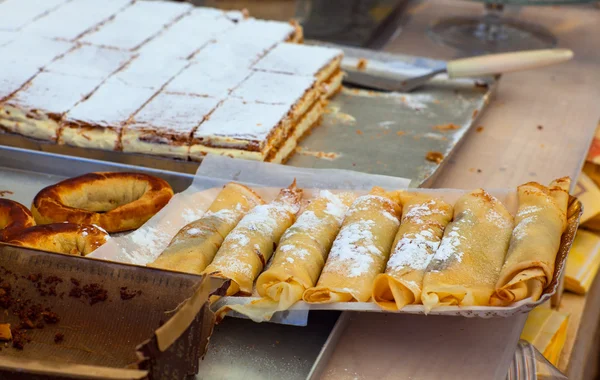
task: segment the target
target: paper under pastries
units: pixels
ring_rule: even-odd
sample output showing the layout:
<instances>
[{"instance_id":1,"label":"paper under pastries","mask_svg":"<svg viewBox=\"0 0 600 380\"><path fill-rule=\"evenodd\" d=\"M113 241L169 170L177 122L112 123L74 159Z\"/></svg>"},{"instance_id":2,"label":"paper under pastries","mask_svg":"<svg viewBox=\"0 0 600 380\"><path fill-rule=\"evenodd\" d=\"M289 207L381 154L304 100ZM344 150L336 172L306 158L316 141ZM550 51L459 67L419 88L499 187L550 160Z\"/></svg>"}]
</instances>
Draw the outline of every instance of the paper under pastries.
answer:
<instances>
[{"instance_id":1,"label":"paper under pastries","mask_svg":"<svg viewBox=\"0 0 600 380\"><path fill-rule=\"evenodd\" d=\"M516 226L512 234L509 250L498 281L496 285L496 291L489 301L493 305L507 305L531 297L533 301L537 301L541 295L545 287L552 281L556 256L567 223L566 214L569 196L568 191L570 184L570 179L566 177L552 182L548 188L534 182L527 183L518 187L519 206L516 218Z\"/></svg>"},{"instance_id":2,"label":"paper under pastries","mask_svg":"<svg viewBox=\"0 0 600 380\"><path fill-rule=\"evenodd\" d=\"M269 260L282 235L294 222L299 208L303 190L296 188L295 181L290 187L282 189L275 200L267 204L257 206L244 216L240 222L226 238L213 261L202 273L232 280L226 295L232 295L238 293L245 295L251 294L253 282Z\"/></svg>"},{"instance_id":3,"label":"paper under pastries","mask_svg":"<svg viewBox=\"0 0 600 380\"><path fill-rule=\"evenodd\" d=\"M423 282L422 303L429 310L435 307L449 305L472 306L488 306L489 299L494 290L508 247L513 227L513 218L502 203L482 189L463 195L454 206L454 219L446 228L442 241L427 269Z\"/></svg>"},{"instance_id":4,"label":"paper under pastries","mask_svg":"<svg viewBox=\"0 0 600 380\"><path fill-rule=\"evenodd\" d=\"M199 219L183 227L172 240L169 245L154 262L147 266L190 273L199 274L210 264L225 238L248 211L257 205L264 204L263 199L247 187L236 183L228 183L219 193L205 214Z\"/></svg>"},{"instance_id":5,"label":"paper under pastries","mask_svg":"<svg viewBox=\"0 0 600 380\"><path fill-rule=\"evenodd\" d=\"M423 195L417 195L409 198L403 203L403 213L400 227L394 241L393 248L384 273L378 275L375 280L372 299L383 309L396 311L402 309L406 304L421 303L421 292L425 271L439 246L445 229L452 218L453 207L442 200Z\"/></svg>"},{"instance_id":6,"label":"paper under pastries","mask_svg":"<svg viewBox=\"0 0 600 380\"><path fill-rule=\"evenodd\" d=\"M370 194L357 198L351 206L344 220L341 230L334 242L327 261L316 286L305 291L303 298L306 302L315 303L347 302L352 301L366 302L371 298L374 278L384 270L392 245L394 238L399 226L399 219L401 210L397 193L387 193L380 189L376 188Z\"/></svg>"},{"instance_id":7,"label":"paper under pastries","mask_svg":"<svg viewBox=\"0 0 600 380\"><path fill-rule=\"evenodd\" d=\"M276 311L286 310L301 299L305 290L315 285L327 258L332 244L341 226L345 214L355 197L349 193L335 195L325 190L320 192L319 197L312 201L295 222L283 235L269 268L258 277L256 288L262 299L255 301L248 305L237 305L226 307L222 312L232 309L249 317L257 322L269 320Z\"/></svg>"}]
</instances>

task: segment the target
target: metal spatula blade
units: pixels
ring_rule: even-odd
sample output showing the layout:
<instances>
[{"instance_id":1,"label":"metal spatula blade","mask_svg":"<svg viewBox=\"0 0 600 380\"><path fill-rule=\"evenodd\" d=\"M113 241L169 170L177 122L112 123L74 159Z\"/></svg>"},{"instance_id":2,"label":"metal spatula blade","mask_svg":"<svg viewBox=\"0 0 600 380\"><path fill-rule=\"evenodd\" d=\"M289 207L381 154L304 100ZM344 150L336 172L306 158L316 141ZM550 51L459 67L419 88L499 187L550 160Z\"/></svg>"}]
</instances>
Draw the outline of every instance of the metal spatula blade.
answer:
<instances>
[{"instance_id":1,"label":"metal spatula blade","mask_svg":"<svg viewBox=\"0 0 600 380\"><path fill-rule=\"evenodd\" d=\"M433 70L423 75L414 76L398 71L365 70L354 67L343 67L347 74L343 81L346 83L383 91L408 92L422 86L437 74L447 73L450 79L462 77L473 77L527 70L560 63L570 60L573 56L573 51L566 49L547 49L541 50L487 55L448 61L445 69L439 69Z\"/></svg>"}]
</instances>

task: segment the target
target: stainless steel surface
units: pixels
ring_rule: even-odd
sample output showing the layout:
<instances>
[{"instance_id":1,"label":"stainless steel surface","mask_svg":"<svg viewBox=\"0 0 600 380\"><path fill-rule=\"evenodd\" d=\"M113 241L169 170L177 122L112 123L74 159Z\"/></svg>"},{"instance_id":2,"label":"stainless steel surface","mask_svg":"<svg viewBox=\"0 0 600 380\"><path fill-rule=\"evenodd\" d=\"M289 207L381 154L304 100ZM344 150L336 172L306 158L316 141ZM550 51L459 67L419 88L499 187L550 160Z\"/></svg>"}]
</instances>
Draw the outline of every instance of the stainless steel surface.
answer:
<instances>
[{"instance_id":1,"label":"stainless steel surface","mask_svg":"<svg viewBox=\"0 0 600 380\"><path fill-rule=\"evenodd\" d=\"M331 100L320 125L301 141L296 152L287 163L291 166L348 169L362 172L409 178L413 180L412 187L425 186L432 181L436 173L448 158L485 108L495 90L496 82L488 77L485 86L479 86L476 81L468 79L454 80L443 79L438 76L418 90L408 94L394 93L382 93L345 89ZM50 152L186 173L195 173L198 163L139 154L78 148L38 141L20 136L0 133L0 144ZM367 59L367 73L378 71L415 76L445 68L445 62L425 58L379 52L365 49L344 48L345 56L343 67L348 68L355 67L359 58ZM445 159L440 163L425 160L428 152L434 152ZM434 127L452 124L456 129L438 129Z\"/></svg>"},{"instance_id":2,"label":"stainless steel surface","mask_svg":"<svg viewBox=\"0 0 600 380\"><path fill-rule=\"evenodd\" d=\"M330 336L340 313L333 311L319 311L310 313L308 326L302 327L268 324L256 324L251 321L229 318L216 328L211 340L208 353L201 364L198 379L305 379L317 364L317 358L334 338ZM4 197L29 205L36 193L44 187L66 178L94 171L136 171L158 176L168 181L177 192L182 191L192 182L192 176L176 173L118 164L0 146L0 191L8 191L13 193L4 193ZM335 329L336 334L342 333L340 329Z\"/></svg>"}]
</instances>

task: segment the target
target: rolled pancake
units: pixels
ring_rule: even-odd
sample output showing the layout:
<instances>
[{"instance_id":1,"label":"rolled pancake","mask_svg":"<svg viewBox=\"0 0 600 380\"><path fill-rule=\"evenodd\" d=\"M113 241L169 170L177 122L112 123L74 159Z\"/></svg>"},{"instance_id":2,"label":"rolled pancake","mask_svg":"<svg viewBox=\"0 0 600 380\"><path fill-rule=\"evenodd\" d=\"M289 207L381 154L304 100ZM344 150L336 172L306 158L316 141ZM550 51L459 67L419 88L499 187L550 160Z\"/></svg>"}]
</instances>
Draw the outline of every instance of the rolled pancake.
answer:
<instances>
[{"instance_id":1,"label":"rolled pancake","mask_svg":"<svg viewBox=\"0 0 600 380\"><path fill-rule=\"evenodd\" d=\"M344 216L355 197L350 193L335 195L328 191L321 191L318 198L312 201L295 222L283 235L269 268L257 278L256 289L262 298L247 305L233 305L219 311L219 313L232 309L249 317L256 322L261 322L270 319L275 312L286 310L301 299L305 290L315 285L327 258L333 242L340 229Z\"/></svg>"},{"instance_id":2,"label":"rolled pancake","mask_svg":"<svg viewBox=\"0 0 600 380\"><path fill-rule=\"evenodd\" d=\"M229 235L225 238L212 263L202 273L231 280L231 284L226 295L241 293L240 295L251 295L254 281L272 255L282 235L294 222L299 208L303 190L296 188L295 182L289 187L282 190L274 201L264 205L257 206L245 215Z\"/></svg>"},{"instance_id":3,"label":"rolled pancake","mask_svg":"<svg viewBox=\"0 0 600 380\"><path fill-rule=\"evenodd\" d=\"M225 238L248 211L257 205L264 204L262 198L247 187L236 183L228 183L221 190L205 214L199 219L186 225L178 232L158 258L147 266L177 271L199 274L210 264Z\"/></svg>"},{"instance_id":4,"label":"rolled pancake","mask_svg":"<svg viewBox=\"0 0 600 380\"><path fill-rule=\"evenodd\" d=\"M445 229L452 218L453 207L442 200L423 195L416 195L403 202L403 213L400 227L394 241L392 252L384 273L377 275L374 284L372 299L383 309L394 311L402 309L405 305L421 303L421 292L425 271L439 246Z\"/></svg>"},{"instance_id":5,"label":"rolled pancake","mask_svg":"<svg viewBox=\"0 0 600 380\"><path fill-rule=\"evenodd\" d=\"M315 287L307 289L304 293L303 298L307 303L325 303L354 301L365 302L369 300L371 296L375 277L384 270L399 223L401 209L397 193L387 193L380 189L376 188L368 195L362 196L356 199L351 206L345 218L340 231L334 242L325 266Z\"/></svg>"},{"instance_id":6,"label":"rolled pancake","mask_svg":"<svg viewBox=\"0 0 600 380\"><path fill-rule=\"evenodd\" d=\"M513 227L513 218L503 204L483 190L483 188L464 195L454 205L454 220L446 227L442 241L427 269L423 281L422 302L427 310L440 306L450 305L471 306L488 306L489 299L494 290L508 247Z\"/></svg>"},{"instance_id":7,"label":"rolled pancake","mask_svg":"<svg viewBox=\"0 0 600 380\"><path fill-rule=\"evenodd\" d=\"M531 297L533 301L538 301L544 289L553 279L556 256L567 221L566 215L568 204L570 179L566 177L551 182L549 189L537 183L531 182L518 187L518 200L519 204L516 219L516 226L512 234L508 253L496 286L496 291L490 300L490 304L502 306Z\"/></svg>"}]
</instances>

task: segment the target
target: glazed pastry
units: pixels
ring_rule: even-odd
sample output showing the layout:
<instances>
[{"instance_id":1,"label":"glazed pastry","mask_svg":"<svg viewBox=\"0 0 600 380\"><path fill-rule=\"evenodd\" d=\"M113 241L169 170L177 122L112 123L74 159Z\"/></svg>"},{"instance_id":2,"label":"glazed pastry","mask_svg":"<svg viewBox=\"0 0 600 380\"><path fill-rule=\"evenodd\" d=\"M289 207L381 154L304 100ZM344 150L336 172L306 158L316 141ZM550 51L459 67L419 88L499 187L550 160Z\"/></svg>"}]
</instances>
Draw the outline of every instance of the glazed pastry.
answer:
<instances>
[{"instance_id":1,"label":"glazed pastry","mask_svg":"<svg viewBox=\"0 0 600 380\"><path fill-rule=\"evenodd\" d=\"M24 229L35 225L35 221L31 213L28 208L18 202L7 199L0 199L0 241L6 241L11 238L11 236L23 230Z\"/></svg>"},{"instance_id":2,"label":"glazed pastry","mask_svg":"<svg viewBox=\"0 0 600 380\"><path fill-rule=\"evenodd\" d=\"M105 243L110 238L107 232L98 226L81 224L67 223L55 223L30 227L13 236L7 243L11 244L56 253L81 256L86 256Z\"/></svg>"},{"instance_id":3,"label":"glazed pastry","mask_svg":"<svg viewBox=\"0 0 600 380\"><path fill-rule=\"evenodd\" d=\"M269 268L258 277L256 284L257 292L263 298L248 305L236 305L229 308L245 315L257 322L269 320L274 312L286 310L301 299L305 290L315 285L326 260L332 244L340 228L347 210L354 198L353 194L345 193L336 195L323 189L318 198L314 199L302 213L297 220L283 235Z\"/></svg>"},{"instance_id":4,"label":"glazed pastry","mask_svg":"<svg viewBox=\"0 0 600 380\"><path fill-rule=\"evenodd\" d=\"M508 247L513 227L513 217L500 201L483 190L483 188L464 195L454 205L454 219L446 228L440 245L426 271L423 281L422 302L427 310L440 306L452 305L469 306L488 306L489 298L494 290Z\"/></svg>"},{"instance_id":5,"label":"glazed pastry","mask_svg":"<svg viewBox=\"0 0 600 380\"><path fill-rule=\"evenodd\" d=\"M290 187L282 189L275 200L267 204L257 206L244 216L238 224L224 240L213 261L203 272L203 274L232 280L226 295L241 293L240 295L251 295L254 281L270 258L283 234L294 222L299 208L303 190L296 188L295 181Z\"/></svg>"},{"instance_id":6,"label":"glazed pastry","mask_svg":"<svg viewBox=\"0 0 600 380\"><path fill-rule=\"evenodd\" d=\"M452 218L453 207L442 200L423 195L414 195L403 202L403 213L400 227L396 236L390 258L387 264L385 273L379 274L375 280L372 298L378 305L387 310L398 310L409 304L421 303L421 292L425 271L440 244L444 230Z\"/></svg>"},{"instance_id":7,"label":"glazed pastry","mask_svg":"<svg viewBox=\"0 0 600 380\"><path fill-rule=\"evenodd\" d=\"M118 232L136 229L142 225L167 204L173 195L173 191L167 182L157 177L139 173L113 172L97 172L68 179L43 189L35 196L32 206L32 212L37 224L45 224L63 222L67 222L79 224L95 224L110 232Z\"/></svg>"},{"instance_id":8,"label":"glazed pastry","mask_svg":"<svg viewBox=\"0 0 600 380\"><path fill-rule=\"evenodd\" d=\"M199 219L185 226L177 233L168 246L155 261L147 266L190 273L199 274L210 264L225 238L238 223L247 212L255 206L264 203L261 197L245 186L235 183L228 183L219 193L205 214Z\"/></svg>"},{"instance_id":9,"label":"glazed pastry","mask_svg":"<svg viewBox=\"0 0 600 380\"><path fill-rule=\"evenodd\" d=\"M531 182L518 187L518 195L519 205L516 217L516 226L512 234L508 253L497 284L495 293L490 300L491 305L507 305L528 298L537 301L545 288L553 279L556 256L567 221L566 215L569 196L570 179L566 177L552 182L548 188L537 183Z\"/></svg>"},{"instance_id":10,"label":"glazed pastry","mask_svg":"<svg viewBox=\"0 0 600 380\"><path fill-rule=\"evenodd\" d=\"M345 218L340 231L334 242L326 263L316 286L305 291L303 298L308 303L323 303L357 301L362 302L368 301L371 296L375 277L384 270L392 245L394 238L400 224L399 219L401 210L397 193L388 193L376 187L370 194L357 198L351 206Z\"/></svg>"}]
</instances>

